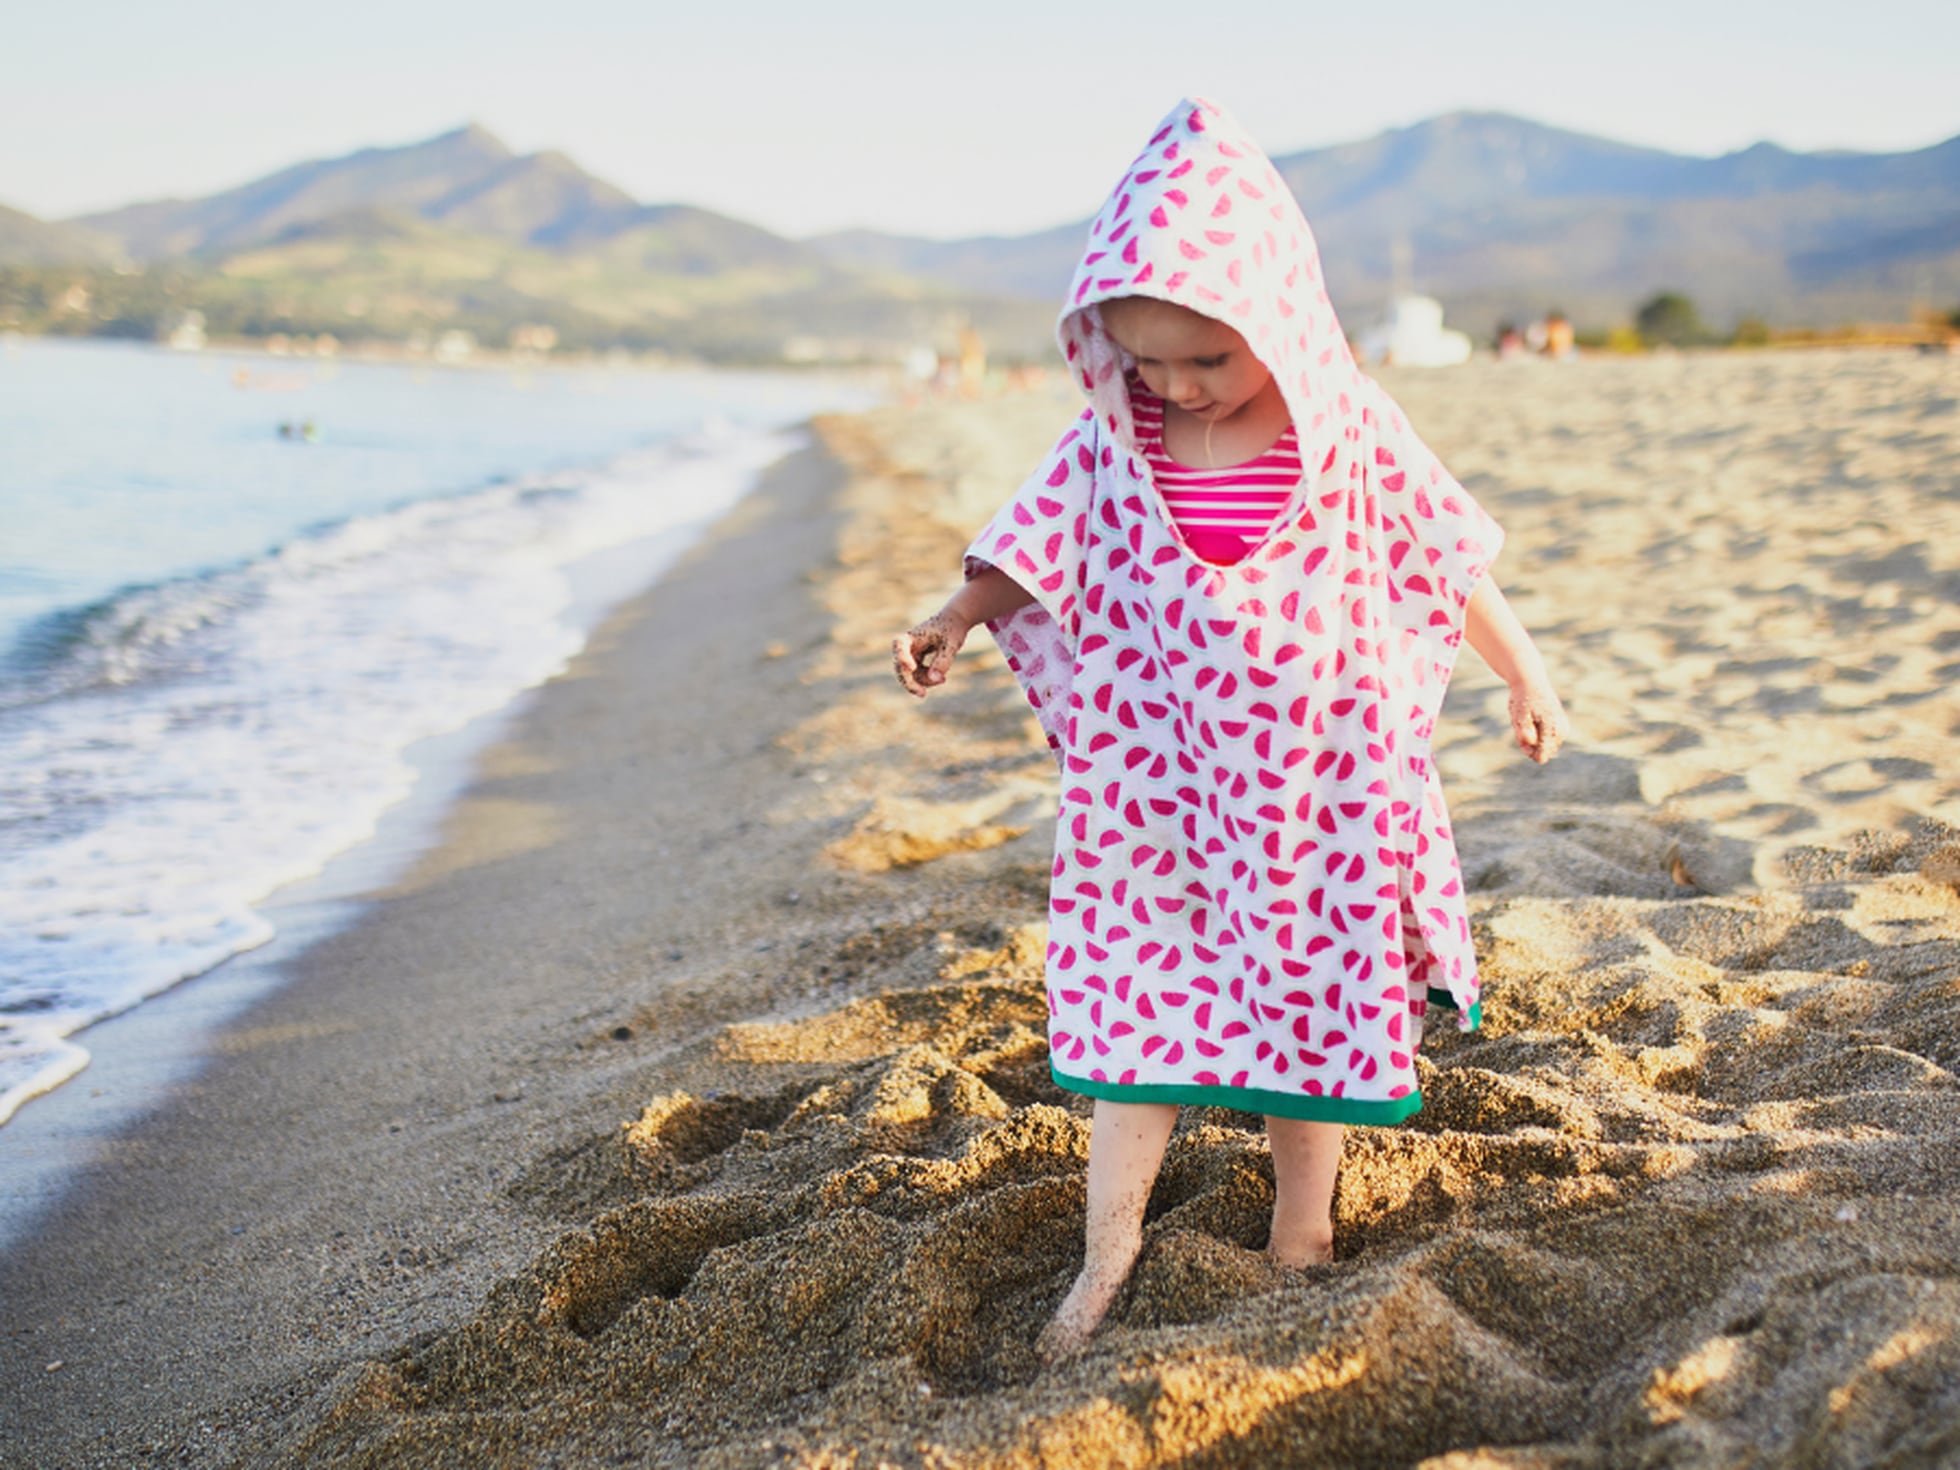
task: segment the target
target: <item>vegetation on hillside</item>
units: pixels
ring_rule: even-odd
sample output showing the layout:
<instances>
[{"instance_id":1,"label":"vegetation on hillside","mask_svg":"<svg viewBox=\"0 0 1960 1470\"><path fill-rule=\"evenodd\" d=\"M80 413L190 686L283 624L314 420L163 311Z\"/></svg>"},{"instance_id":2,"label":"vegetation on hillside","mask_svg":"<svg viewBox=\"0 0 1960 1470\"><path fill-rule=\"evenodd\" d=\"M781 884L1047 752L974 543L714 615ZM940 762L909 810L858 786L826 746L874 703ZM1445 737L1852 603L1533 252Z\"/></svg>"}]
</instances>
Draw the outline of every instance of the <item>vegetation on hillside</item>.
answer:
<instances>
[{"instance_id":1,"label":"vegetation on hillside","mask_svg":"<svg viewBox=\"0 0 1960 1470\"><path fill-rule=\"evenodd\" d=\"M1080 251L1086 222L1018 237L929 242L857 230L801 242L693 205L645 205L556 152L520 155L476 124L418 142L303 162L207 198L154 200L57 224L0 207L0 330L196 340L265 340L375 344L588 351L622 348L727 362L891 360L922 348L948 350L964 324L978 327L996 361L1044 359L1052 352L1052 313ZM1581 329L1578 341L1612 350L1789 342L1794 322L1901 321L1908 266L1919 296L1960 281L1960 252L1947 228L1960 139L1905 155L1801 155L1761 148L1719 159L1683 159L1491 114L1460 113L1349 144L1274 159L1312 217L1326 253L1327 283L1350 329L1363 330L1413 264L1417 283L1446 302L1452 324L1478 334L1562 300ZM1867 340L1930 340L1959 329L1928 313L1918 326L1873 329ZM1657 280L1679 284L1640 301Z\"/></svg>"},{"instance_id":2,"label":"vegetation on hillside","mask_svg":"<svg viewBox=\"0 0 1960 1470\"><path fill-rule=\"evenodd\" d=\"M950 344L962 322L974 322L1004 357L1035 356L1046 349L1050 311L1045 304L992 301L954 290L802 266L753 268L710 274L673 273L604 258L563 256L424 226L415 229L309 233L213 262L169 262L137 270L29 265L0 268L0 330L163 340L194 310L211 340L330 337L339 346L412 343L458 332L485 348L542 343L557 351L594 352L617 348L725 363L884 360L909 346Z\"/></svg>"}]
</instances>

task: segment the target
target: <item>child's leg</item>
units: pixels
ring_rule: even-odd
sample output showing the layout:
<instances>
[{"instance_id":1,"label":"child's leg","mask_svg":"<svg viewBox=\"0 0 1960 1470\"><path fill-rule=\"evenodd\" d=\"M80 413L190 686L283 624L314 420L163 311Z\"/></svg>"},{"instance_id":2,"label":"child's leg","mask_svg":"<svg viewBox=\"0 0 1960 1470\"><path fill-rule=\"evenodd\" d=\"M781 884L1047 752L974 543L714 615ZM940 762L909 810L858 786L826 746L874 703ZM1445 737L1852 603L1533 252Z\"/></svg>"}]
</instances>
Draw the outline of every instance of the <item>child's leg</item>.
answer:
<instances>
[{"instance_id":1,"label":"child's leg","mask_svg":"<svg viewBox=\"0 0 1960 1470\"><path fill-rule=\"evenodd\" d=\"M1037 1352L1050 1362L1079 1348L1098 1327L1140 1250L1142 1217L1178 1112L1175 1104L1126 1104L1098 1098L1094 1107L1088 1166L1084 1267L1036 1345Z\"/></svg>"},{"instance_id":2,"label":"child's leg","mask_svg":"<svg viewBox=\"0 0 1960 1470\"><path fill-rule=\"evenodd\" d=\"M1275 1173L1276 1195L1267 1254L1280 1265L1303 1266L1333 1259L1332 1196L1344 1139L1342 1125L1278 1117L1269 1115L1266 1120Z\"/></svg>"}]
</instances>

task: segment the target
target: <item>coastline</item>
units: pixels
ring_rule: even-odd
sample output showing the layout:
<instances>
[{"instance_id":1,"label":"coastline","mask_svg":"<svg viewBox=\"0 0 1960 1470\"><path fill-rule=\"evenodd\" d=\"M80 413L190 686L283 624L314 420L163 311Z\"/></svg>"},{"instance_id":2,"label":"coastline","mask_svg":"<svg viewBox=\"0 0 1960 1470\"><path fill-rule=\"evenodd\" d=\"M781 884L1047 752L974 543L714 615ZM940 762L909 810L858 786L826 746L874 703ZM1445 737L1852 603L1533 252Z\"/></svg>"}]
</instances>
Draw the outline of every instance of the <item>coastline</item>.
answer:
<instances>
[{"instance_id":1,"label":"coastline","mask_svg":"<svg viewBox=\"0 0 1960 1470\"><path fill-rule=\"evenodd\" d=\"M719 756L735 768L775 764L769 745L693 727L693 690L726 673L793 694L792 660L760 658L756 639L725 669L714 630L751 621L742 570L753 564L771 628L809 624L776 604L804 597L802 545L823 540L829 468L808 448L782 461L647 589L608 615L567 670L491 719L502 723L428 849L356 910L297 924L271 975L221 967L101 1026L133 1033L121 1049L138 1054L159 1029L194 1053L154 1078L129 1077L135 1122L112 1130L0 1262L7 1342L8 1464L68 1463L104 1424L129 1431L88 1453L130 1454L184 1414L182 1366L214 1354L228 1389L247 1379L253 1401L284 1379L322 1371L311 1319L318 1272L339 1270L376 1296L377 1320L352 1338L367 1347L425 1327L424 1311L458 1310L485 1272L509 1266L550 1228L478 1206L458 1181L432 1179L425 1143L452 1160L510 1158L567 1126L557 1107L592 1124L622 1104L580 1095L569 1105L550 1065L570 1052L577 1094L592 1067L617 1066L606 1020L621 1003L608 978L622 948L642 955L651 941L620 939L658 925L662 955L724 930L728 901L671 912L640 894L628 871L713 851L735 859L723 881L742 893L758 873L739 853L747 818L690 805L685 769ZM667 795L636 823L613 823L614 784ZM606 883L587 880L578 833L601 833ZM66 1147L95 1131L71 1116L49 1127L41 1146ZM541 1045L530 1017L571 1011L582 1019ZM589 768L595 727L611 742L604 769ZM492 1165L476 1184L492 1194L508 1172ZM454 1240L437 1223L465 1215L472 1224ZM589 896L603 886L608 922L600 927ZM200 1037L199 1009L223 1018Z\"/></svg>"},{"instance_id":2,"label":"coastline","mask_svg":"<svg viewBox=\"0 0 1960 1470\"><path fill-rule=\"evenodd\" d=\"M331 857L319 872L284 886L254 907L273 929L271 939L69 1035L87 1057L77 1073L29 1097L0 1126L0 1254L32 1234L39 1217L98 1156L192 1079L207 1061L224 1027L286 983L286 968L328 935L359 922L366 896L385 889L434 846L448 811L471 781L475 764L534 695L535 687L457 729L419 742L403 753L416 775L407 797L384 811L371 837Z\"/></svg>"},{"instance_id":3,"label":"coastline","mask_svg":"<svg viewBox=\"0 0 1960 1470\"><path fill-rule=\"evenodd\" d=\"M415 781L409 749L511 701L564 665L608 606L646 584L674 553L805 435L795 425L823 403L828 386L695 374L596 393L489 379L403 400L397 374L360 372L325 386L345 442L295 451L207 364L138 349L93 362L81 354L18 365L14 425L22 456L0 499L26 517L5 582L2 744L16 755L1 875L0 1117L73 1076L89 1059L73 1035L275 938L262 910L369 836ZM149 449L123 418L104 417L98 444L73 421L99 383L118 413L155 401L180 430ZM61 482L77 455L93 475L35 512L36 481ZM118 497L140 497L150 530L123 535Z\"/></svg>"},{"instance_id":4,"label":"coastline","mask_svg":"<svg viewBox=\"0 0 1960 1470\"><path fill-rule=\"evenodd\" d=\"M1055 769L998 654L976 639L951 687L916 705L895 693L882 649L892 628L938 604L965 539L1075 411L1045 394L836 417L534 697L487 753L431 852L224 1032L209 1067L116 1149L1 1271L9 1450L22 1464L846 1466L1257 1466L1294 1461L1599 1468L1639 1455L1668 1462L1937 1460L1960 1449L1959 1245L1960 793L1942 770L1960 618L1951 600L1953 396L1937 364L1850 357L1733 364L1700 360L1396 376L1388 384L1431 444L1511 532L1503 582L1557 668L1578 726L1569 753L1541 771L1506 748L1502 685L1466 660L1437 739L1486 977L1484 1030L1426 1042L1422 1111L1400 1128L1352 1129L1336 1201L1337 1261L1301 1274L1262 1261L1271 1165L1255 1118L1205 1107L1179 1118L1133 1277L1084 1356L1044 1370L1030 1344L1079 1264L1087 1103L1048 1081L1041 964Z\"/></svg>"}]
</instances>

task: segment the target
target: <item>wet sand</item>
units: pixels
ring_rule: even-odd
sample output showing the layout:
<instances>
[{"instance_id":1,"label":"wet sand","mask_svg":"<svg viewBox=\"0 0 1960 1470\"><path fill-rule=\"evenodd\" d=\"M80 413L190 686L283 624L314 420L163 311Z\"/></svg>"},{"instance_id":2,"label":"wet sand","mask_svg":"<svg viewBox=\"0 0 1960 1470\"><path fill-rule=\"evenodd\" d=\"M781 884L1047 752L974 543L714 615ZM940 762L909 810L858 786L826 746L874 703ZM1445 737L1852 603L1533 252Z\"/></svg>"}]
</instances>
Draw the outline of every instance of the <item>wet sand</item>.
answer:
<instances>
[{"instance_id":1,"label":"wet sand","mask_svg":"<svg viewBox=\"0 0 1960 1470\"><path fill-rule=\"evenodd\" d=\"M1498 574L1561 682L1576 728L1566 755L1540 771L1507 748L1502 688L1466 657L1438 737L1487 977L1484 1031L1431 1036L1421 1114L1400 1129L1352 1131L1337 1197L1337 1261L1295 1274L1261 1259L1272 1170L1255 1118L1186 1109L1152 1201L1138 1270L1087 1354L1044 1369L1030 1344L1079 1264L1087 1105L1047 1082L1039 978L1054 768L1005 668L981 638L944 692L916 705L889 678L887 639L944 597L961 545L1067 421L1071 404L1043 394L826 421L827 454L794 462L526 709L421 866L225 1033L210 1065L119 1147L3 1268L7 1464L1058 1466L1936 1464L1960 1452L1960 827L1960 415L1952 363L1891 353L1498 364L1388 380L1426 438L1510 531Z\"/></svg>"}]
</instances>

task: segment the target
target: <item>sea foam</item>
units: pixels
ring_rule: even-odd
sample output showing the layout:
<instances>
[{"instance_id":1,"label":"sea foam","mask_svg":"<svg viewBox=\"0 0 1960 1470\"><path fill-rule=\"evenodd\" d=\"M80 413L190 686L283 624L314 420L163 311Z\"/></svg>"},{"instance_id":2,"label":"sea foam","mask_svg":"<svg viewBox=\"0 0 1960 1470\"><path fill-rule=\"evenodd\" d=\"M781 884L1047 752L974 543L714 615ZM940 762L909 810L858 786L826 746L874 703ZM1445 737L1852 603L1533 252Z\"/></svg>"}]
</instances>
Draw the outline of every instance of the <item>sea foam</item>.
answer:
<instances>
[{"instance_id":1,"label":"sea foam","mask_svg":"<svg viewBox=\"0 0 1960 1470\"><path fill-rule=\"evenodd\" d=\"M643 544L646 582L795 442L791 434L714 427L613 459L599 468L501 483L319 527L244 563L122 592L34 628L0 693L0 1119L87 1064L71 1034L272 937L272 927L254 905L364 839L414 782L408 747L499 708L564 667L587 637L571 569L595 553Z\"/></svg>"}]
</instances>

